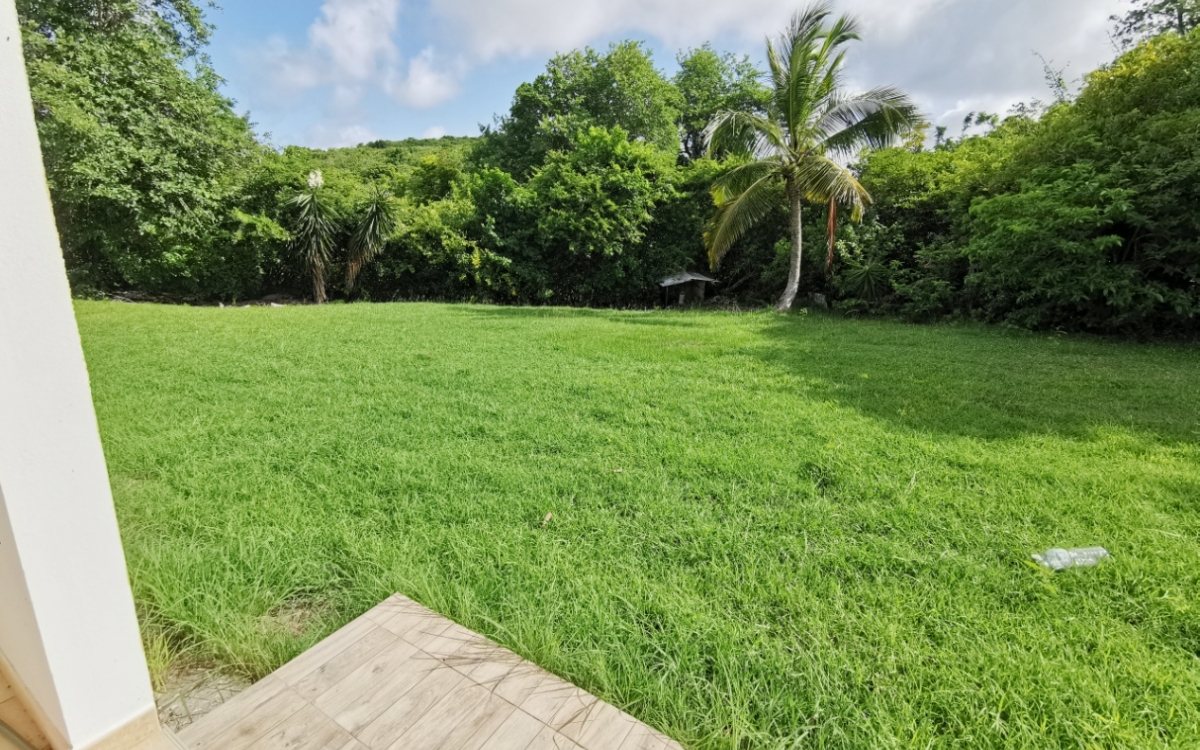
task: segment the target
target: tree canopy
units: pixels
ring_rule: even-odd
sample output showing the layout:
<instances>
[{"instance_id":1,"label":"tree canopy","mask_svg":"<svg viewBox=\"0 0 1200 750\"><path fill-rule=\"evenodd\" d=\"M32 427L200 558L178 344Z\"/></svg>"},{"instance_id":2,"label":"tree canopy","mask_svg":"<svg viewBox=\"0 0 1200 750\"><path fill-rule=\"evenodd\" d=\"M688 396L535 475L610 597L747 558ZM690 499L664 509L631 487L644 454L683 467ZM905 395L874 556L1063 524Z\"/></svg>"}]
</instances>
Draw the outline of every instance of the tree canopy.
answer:
<instances>
[{"instance_id":1,"label":"tree canopy","mask_svg":"<svg viewBox=\"0 0 1200 750\"><path fill-rule=\"evenodd\" d=\"M534 80L516 89L511 108L477 138L379 141L344 149L268 148L221 90L221 80L203 53L210 33L201 4L188 0L17 0L24 48L50 187L71 281L78 294L143 292L199 302L241 300L271 294L351 300L442 299L518 304L653 305L659 278L719 262L717 290L725 303L751 306L819 292L845 313L895 315L913 319L968 318L1019 326L1143 336L1195 335L1200 329L1200 114L1200 39L1196 0L1133 0L1117 31L1133 47L1086 79L1078 95L1048 68L1052 104L1021 105L1006 117L974 112L961 134L920 122L902 94L884 87L857 94L841 86L841 52L858 37L852 23L819 7L800 17L769 50L767 71L707 45L680 52L671 75L658 68L645 45L632 41L555 56ZM864 223L837 222L838 207ZM307 182L319 170L319 189Z\"/></svg>"},{"instance_id":2,"label":"tree canopy","mask_svg":"<svg viewBox=\"0 0 1200 750\"><path fill-rule=\"evenodd\" d=\"M1132 8L1124 14L1113 16L1111 20L1115 23L1114 36L1126 49L1144 39L1170 31L1184 36L1200 25L1200 0L1130 0Z\"/></svg>"},{"instance_id":3,"label":"tree canopy","mask_svg":"<svg viewBox=\"0 0 1200 750\"><path fill-rule=\"evenodd\" d=\"M683 102L679 93L655 66L648 50L640 42L624 42L612 45L604 54L590 48L557 56L548 63L546 71L531 82L518 87L509 114L500 119L495 129L484 133L485 149L481 154L487 162L521 178L528 177L551 151L569 148L574 134L592 127L621 128L630 140L647 142L664 151L677 152L679 139L676 123Z\"/></svg>"},{"instance_id":4,"label":"tree canopy","mask_svg":"<svg viewBox=\"0 0 1200 750\"><path fill-rule=\"evenodd\" d=\"M769 88L762 81L763 75L748 58L719 53L707 44L702 47L681 52L677 58L679 69L672 81L680 95L681 109L678 123L684 158L694 161L701 158L708 152L705 131L719 112L726 111L764 113L771 97Z\"/></svg>"}]
</instances>

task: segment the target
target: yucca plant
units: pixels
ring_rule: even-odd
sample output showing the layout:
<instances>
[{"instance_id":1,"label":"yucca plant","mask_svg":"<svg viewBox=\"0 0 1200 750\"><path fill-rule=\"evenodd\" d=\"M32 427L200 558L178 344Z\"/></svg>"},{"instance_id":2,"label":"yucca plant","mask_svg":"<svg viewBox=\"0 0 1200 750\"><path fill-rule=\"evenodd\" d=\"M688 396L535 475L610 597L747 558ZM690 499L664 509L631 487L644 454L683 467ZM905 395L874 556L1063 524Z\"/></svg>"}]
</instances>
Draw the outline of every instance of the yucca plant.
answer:
<instances>
[{"instance_id":1,"label":"yucca plant","mask_svg":"<svg viewBox=\"0 0 1200 750\"><path fill-rule=\"evenodd\" d=\"M840 289L851 297L876 303L892 290L891 279L891 271L886 263L876 258L850 260L839 281Z\"/></svg>"},{"instance_id":2,"label":"yucca plant","mask_svg":"<svg viewBox=\"0 0 1200 750\"><path fill-rule=\"evenodd\" d=\"M288 202L297 209L294 221L293 244L302 256L302 260L312 279L314 300L318 305L327 302L325 275L335 246L337 229L337 217L335 211L324 201L321 191L324 181L320 171L314 171L308 177L308 190L298 194Z\"/></svg>"},{"instance_id":3,"label":"yucca plant","mask_svg":"<svg viewBox=\"0 0 1200 750\"><path fill-rule=\"evenodd\" d=\"M376 187L362 208L360 214L360 219L350 240L345 292L350 295L363 268L383 251L387 240L397 227L398 221L396 206L390 192Z\"/></svg>"},{"instance_id":4,"label":"yucca plant","mask_svg":"<svg viewBox=\"0 0 1200 750\"><path fill-rule=\"evenodd\" d=\"M845 15L830 23L833 12L828 3L818 3L796 14L778 42L767 41L772 93L765 115L728 111L717 114L706 133L710 153L723 152L741 155L747 162L728 171L713 184L713 196L718 207L703 236L714 270L735 242L774 207L775 186L782 181L790 212L791 264L787 286L776 307L781 311L789 311L800 288L802 256L802 215L803 201L849 207L852 220L860 221L871 196L844 164L866 147L880 148L892 145L922 122L920 114L910 99L896 88L883 86L863 93L845 93L841 82L847 43L860 39L857 21Z\"/></svg>"}]
</instances>

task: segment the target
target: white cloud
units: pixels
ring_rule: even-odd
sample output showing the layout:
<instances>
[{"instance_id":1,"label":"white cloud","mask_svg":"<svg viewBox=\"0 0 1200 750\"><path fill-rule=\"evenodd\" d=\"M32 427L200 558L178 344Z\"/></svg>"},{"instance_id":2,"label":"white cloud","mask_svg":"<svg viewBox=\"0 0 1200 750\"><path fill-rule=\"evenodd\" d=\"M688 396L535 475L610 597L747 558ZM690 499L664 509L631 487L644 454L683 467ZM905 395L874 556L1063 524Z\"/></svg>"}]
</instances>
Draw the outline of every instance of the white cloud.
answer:
<instances>
[{"instance_id":1,"label":"white cloud","mask_svg":"<svg viewBox=\"0 0 1200 750\"><path fill-rule=\"evenodd\" d=\"M959 99L974 98L1000 106L1001 111L1017 100L1046 95L1040 63L1032 54L1035 49L1061 65L1071 61L1075 70L1090 70L1113 56L1107 37L1108 17L1128 5L1125 0L840 0L834 10L854 14L864 26L864 42L851 52L848 72L863 87L889 82L911 91L933 116L955 108ZM540 56L575 48L608 37L654 37L670 48L692 46L718 38L760 57L763 38L777 34L803 2L786 0L604 0L430 0L432 10L482 63L499 58Z\"/></svg>"},{"instance_id":2,"label":"white cloud","mask_svg":"<svg viewBox=\"0 0 1200 750\"><path fill-rule=\"evenodd\" d=\"M446 136L448 132L446 128L439 125L435 125L426 129L420 137L424 139L438 139Z\"/></svg>"},{"instance_id":3,"label":"white cloud","mask_svg":"<svg viewBox=\"0 0 1200 750\"><path fill-rule=\"evenodd\" d=\"M252 55L267 72L274 86L292 92L325 86L334 87L338 102L351 104L361 97L363 86L379 74L381 69L396 62L398 52L392 38L397 29L400 6L399 0L326 0L320 10L320 15L309 29L309 44L301 49L293 49L283 38L271 37L262 51Z\"/></svg>"},{"instance_id":4,"label":"white cloud","mask_svg":"<svg viewBox=\"0 0 1200 750\"><path fill-rule=\"evenodd\" d=\"M315 148L336 148L349 147L378 140L378 136L367 127L360 125L340 126L321 123L311 128L308 133L307 140L309 146Z\"/></svg>"},{"instance_id":5,"label":"white cloud","mask_svg":"<svg viewBox=\"0 0 1200 750\"><path fill-rule=\"evenodd\" d=\"M399 54L392 37L397 29L400 6L399 0L327 0L320 9L321 16L309 29L309 38L313 49L332 64L331 74L337 81L365 81L376 75L381 65L392 64Z\"/></svg>"},{"instance_id":6,"label":"white cloud","mask_svg":"<svg viewBox=\"0 0 1200 750\"><path fill-rule=\"evenodd\" d=\"M458 94L462 72L462 64L457 65L452 68L439 67L435 61L433 47L428 47L416 57L409 60L404 71L396 69L389 70L383 84L384 88L395 101L410 107L421 109L432 107L451 99Z\"/></svg>"},{"instance_id":7,"label":"white cloud","mask_svg":"<svg viewBox=\"0 0 1200 750\"><path fill-rule=\"evenodd\" d=\"M249 63L267 71L272 87L289 93L322 85L323 76L311 56L292 50L285 39L276 36L268 39L262 49L246 56Z\"/></svg>"},{"instance_id":8,"label":"white cloud","mask_svg":"<svg viewBox=\"0 0 1200 750\"><path fill-rule=\"evenodd\" d=\"M258 55L275 90L263 89L262 97L294 105L294 92L313 89L329 90L327 121L345 124L362 122L361 103L368 93L381 92L406 108L420 109L438 106L457 97L470 70L515 58L543 59L554 53L618 38L655 39L671 50L710 41L761 58L764 37L777 34L804 0L570 0L428 0L401 5L401 0L325 0L302 48L291 48L282 39L269 39ZM1113 54L1107 35L1110 15L1127 7L1127 0L837 0L835 10L855 14L863 23L865 40L851 51L847 71L852 85L864 87L887 83L908 90L935 121L957 129L966 111L983 109L1002 113L1015 101L1049 97L1036 51L1076 76L1109 60ZM492 108L502 109L513 93L508 89L480 104L477 120L488 120ZM399 40L401 28L421 46L402 51Z\"/></svg>"},{"instance_id":9,"label":"white cloud","mask_svg":"<svg viewBox=\"0 0 1200 750\"><path fill-rule=\"evenodd\" d=\"M441 104L457 95L464 67L460 61L448 66L439 63L431 46L412 59L404 62L395 40L399 27L401 5L399 0L325 0L308 33L309 45L296 51L279 38L271 39L260 56L276 86L292 92L316 88L330 88L332 112L344 116L353 113L369 89L380 88L404 106L421 109Z\"/></svg>"},{"instance_id":10,"label":"white cloud","mask_svg":"<svg viewBox=\"0 0 1200 750\"><path fill-rule=\"evenodd\" d=\"M527 56L551 53L582 46L598 38L613 35L651 35L671 47L694 45L719 36L758 40L778 32L801 4L794 0L743 0L735 4L721 0L581 0L431 0L432 10L454 28L465 32L468 45L483 61L505 56ZM871 31L892 35L910 31L920 19L939 7L959 1L975 2L979 0L844 0L837 9L858 14Z\"/></svg>"}]
</instances>

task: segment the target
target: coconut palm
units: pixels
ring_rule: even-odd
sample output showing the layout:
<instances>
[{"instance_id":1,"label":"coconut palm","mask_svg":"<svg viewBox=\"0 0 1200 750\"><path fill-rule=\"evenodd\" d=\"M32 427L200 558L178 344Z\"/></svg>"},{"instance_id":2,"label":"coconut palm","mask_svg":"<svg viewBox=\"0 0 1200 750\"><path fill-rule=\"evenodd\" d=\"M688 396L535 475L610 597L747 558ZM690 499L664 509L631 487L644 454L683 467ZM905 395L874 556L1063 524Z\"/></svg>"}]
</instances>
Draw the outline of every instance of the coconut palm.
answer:
<instances>
[{"instance_id":1,"label":"coconut palm","mask_svg":"<svg viewBox=\"0 0 1200 750\"><path fill-rule=\"evenodd\" d=\"M396 207L390 192L375 187L361 210L361 217L350 239L347 270L346 289L347 295L351 292L363 267L382 252L389 237L395 230L398 223Z\"/></svg>"},{"instance_id":2,"label":"coconut palm","mask_svg":"<svg viewBox=\"0 0 1200 750\"><path fill-rule=\"evenodd\" d=\"M922 121L917 109L907 96L893 87L881 87L862 93L846 93L841 83L847 43L860 39L857 21L845 15L829 23L834 11L824 1L796 14L778 42L767 41L772 95L765 115L743 112L718 113L706 132L710 152L740 153L746 161L723 175L712 187L717 209L705 232L705 243L714 269L736 241L775 206L781 182L790 208L791 265L787 286L776 308L782 312L791 309L800 285L802 253L802 213L804 201L849 207L852 219L860 221L871 196L844 164L866 147L890 147Z\"/></svg>"},{"instance_id":3,"label":"coconut palm","mask_svg":"<svg viewBox=\"0 0 1200 750\"><path fill-rule=\"evenodd\" d=\"M337 218L335 212L326 203L321 193L324 182L320 170L310 173L308 180L308 190L298 194L288 202L296 209L293 243L302 256L302 260L312 278L315 302L320 305L327 301L325 274L334 248L337 229Z\"/></svg>"}]
</instances>

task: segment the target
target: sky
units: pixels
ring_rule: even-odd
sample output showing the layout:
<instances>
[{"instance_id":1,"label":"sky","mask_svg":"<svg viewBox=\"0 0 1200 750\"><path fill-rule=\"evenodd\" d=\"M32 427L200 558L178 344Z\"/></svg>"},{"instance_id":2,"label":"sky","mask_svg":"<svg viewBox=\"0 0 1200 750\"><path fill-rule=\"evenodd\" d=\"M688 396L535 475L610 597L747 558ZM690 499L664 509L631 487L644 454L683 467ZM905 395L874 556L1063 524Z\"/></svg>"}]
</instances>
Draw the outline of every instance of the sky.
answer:
<instances>
[{"instance_id":1,"label":"sky","mask_svg":"<svg viewBox=\"0 0 1200 750\"><path fill-rule=\"evenodd\" d=\"M804 0L333 0L218 0L221 8L208 11L216 30L209 51L216 69L226 80L225 92L275 146L339 147L380 139L473 135L509 108L516 86L537 76L554 54L585 46L603 48L622 39L644 40L661 70L673 75L677 51L710 42L718 49L764 60L765 37L777 35ZM1005 112L1017 102L1050 98L1042 58L1073 81L1115 57L1108 17L1128 6L1128 0L835 0L835 10L856 15L864 27L863 41L852 46L846 68L850 86L863 89L890 83L908 92L933 122L958 132L968 111Z\"/></svg>"}]
</instances>

